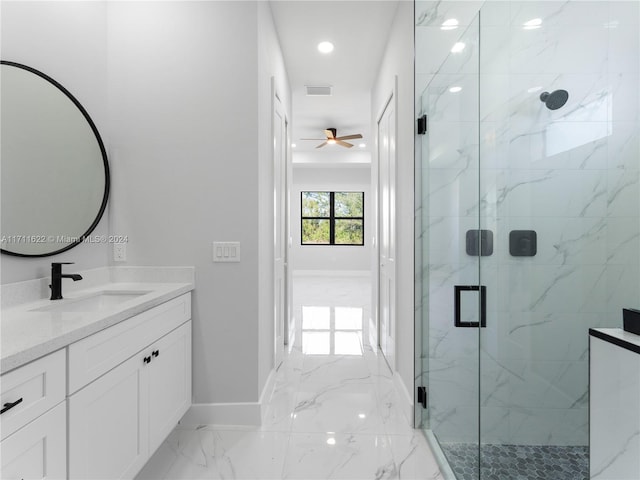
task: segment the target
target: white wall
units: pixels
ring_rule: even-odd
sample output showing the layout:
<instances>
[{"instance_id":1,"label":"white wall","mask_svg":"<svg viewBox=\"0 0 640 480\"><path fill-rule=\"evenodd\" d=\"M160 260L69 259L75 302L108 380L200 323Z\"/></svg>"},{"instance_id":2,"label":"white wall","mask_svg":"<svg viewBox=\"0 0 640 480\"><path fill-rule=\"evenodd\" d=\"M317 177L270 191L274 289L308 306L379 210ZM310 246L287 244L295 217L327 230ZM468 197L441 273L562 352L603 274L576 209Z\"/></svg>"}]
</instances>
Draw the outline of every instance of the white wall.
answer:
<instances>
[{"instance_id":1,"label":"white wall","mask_svg":"<svg viewBox=\"0 0 640 480\"><path fill-rule=\"evenodd\" d=\"M396 372L401 382L411 398L405 398L411 405L414 380L414 251L413 243L414 239L414 116L413 109L414 103L413 38L413 2L400 1L392 27L384 56L372 92L372 121L374 126L394 88L395 76L398 80L397 89L397 186L396 208L397 212L397 284ZM378 181L377 157L373 159L372 168L374 183ZM377 258L372 261L377 273Z\"/></svg>"},{"instance_id":2,"label":"white wall","mask_svg":"<svg viewBox=\"0 0 640 480\"><path fill-rule=\"evenodd\" d=\"M110 159L112 186L110 208L96 233L115 233L129 236L126 264L132 265L196 265L196 290L193 296L194 343L194 399L195 403L257 402L273 365L272 270L271 76L287 111L291 108L289 86L268 3L264 2L2 2L2 58L34 66L60 81L83 103L101 131ZM47 276L51 260L76 261L78 270L108 265L111 251L108 245L82 245L60 256L37 260L2 256L2 283ZM241 264L212 264L212 244L214 240L241 241Z\"/></svg>"},{"instance_id":3,"label":"white wall","mask_svg":"<svg viewBox=\"0 0 640 480\"><path fill-rule=\"evenodd\" d=\"M369 271L372 252L372 239L373 233L372 222L371 175L370 164L365 163L359 164L354 163L331 166L320 166L312 164L297 163L298 153L294 157L293 183L292 187L291 204L292 261L294 270ZM364 246L337 246L301 245L301 238L300 201L302 191L364 191L365 205L365 217Z\"/></svg>"},{"instance_id":4,"label":"white wall","mask_svg":"<svg viewBox=\"0 0 640 480\"><path fill-rule=\"evenodd\" d=\"M196 289L193 296L193 367L194 403L257 402L265 374L258 369L269 329L261 331L260 294L261 269L259 244L264 234L260 226L262 184L260 175L261 149L267 141L262 128L268 128L265 111L264 51L258 52L258 2L113 2L109 9L109 78L114 180L113 229L129 236L128 263L136 265L196 265ZM212 264L212 241L241 241L241 263Z\"/></svg>"},{"instance_id":5,"label":"white wall","mask_svg":"<svg viewBox=\"0 0 640 480\"><path fill-rule=\"evenodd\" d=\"M263 391L274 363L274 271L273 267L274 251L274 239L273 150L273 133L271 129L273 114L273 100L272 87L281 102L288 122L291 122L291 93L283 57L274 25L269 3L258 1L257 5L258 21L258 61L259 139L258 167L259 185L259 305L259 357L258 361L259 373L258 386L259 392ZM287 167L290 171L290 160Z\"/></svg>"},{"instance_id":6,"label":"white wall","mask_svg":"<svg viewBox=\"0 0 640 480\"><path fill-rule=\"evenodd\" d=\"M107 147L109 143L106 118L107 110L106 51L107 39L106 2L39 2L3 1L0 25L0 58L30 66L46 74L60 83L75 96L87 111L96 125ZM50 276L50 262L70 261L76 264L69 267L69 271L90 269L108 265L111 252L110 245L102 243L81 244L66 252L55 256L32 258L26 258L4 255L0 256L1 284ZM109 233L108 208L93 235L105 235ZM3 209L12 208L12 205L2 205Z\"/></svg>"}]
</instances>

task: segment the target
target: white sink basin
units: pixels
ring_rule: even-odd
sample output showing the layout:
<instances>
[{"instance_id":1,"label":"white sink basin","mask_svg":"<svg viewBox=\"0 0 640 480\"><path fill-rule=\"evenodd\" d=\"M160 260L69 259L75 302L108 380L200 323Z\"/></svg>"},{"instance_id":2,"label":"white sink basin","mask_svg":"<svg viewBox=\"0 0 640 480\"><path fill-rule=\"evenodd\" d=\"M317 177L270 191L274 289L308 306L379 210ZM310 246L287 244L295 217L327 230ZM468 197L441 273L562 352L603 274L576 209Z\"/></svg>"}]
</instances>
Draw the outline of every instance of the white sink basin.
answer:
<instances>
[{"instance_id":1,"label":"white sink basin","mask_svg":"<svg viewBox=\"0 0 640 480\"><path fill-rule=\"evenodd\" d=\"M92 312L106 310L110 309L123 303L137 298L151 292L149 291L102 291L81 298L75 299L71 298L51 301L49 305L30 310L40 312Z\"/></svg>"}]
</instances>

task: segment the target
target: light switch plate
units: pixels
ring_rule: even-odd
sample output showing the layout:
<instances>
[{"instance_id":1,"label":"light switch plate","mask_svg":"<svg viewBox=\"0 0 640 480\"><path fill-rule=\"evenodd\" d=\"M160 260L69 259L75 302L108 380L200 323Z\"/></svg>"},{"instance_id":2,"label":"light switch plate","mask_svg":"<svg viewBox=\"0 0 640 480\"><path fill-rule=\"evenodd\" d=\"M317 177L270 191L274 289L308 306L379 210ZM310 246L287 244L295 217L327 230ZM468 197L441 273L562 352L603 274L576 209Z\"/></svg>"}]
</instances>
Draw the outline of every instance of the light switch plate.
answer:
<instances>
[{"instance_id":1,"label":"light switch plate","mask_svg":"<svg viewBox=\"0 0 640 480\"><path fill-rule=\"evenodd\" d=\"M240 262L240 242L213 242L213 262Z\"/></svg>"}]
</instances>

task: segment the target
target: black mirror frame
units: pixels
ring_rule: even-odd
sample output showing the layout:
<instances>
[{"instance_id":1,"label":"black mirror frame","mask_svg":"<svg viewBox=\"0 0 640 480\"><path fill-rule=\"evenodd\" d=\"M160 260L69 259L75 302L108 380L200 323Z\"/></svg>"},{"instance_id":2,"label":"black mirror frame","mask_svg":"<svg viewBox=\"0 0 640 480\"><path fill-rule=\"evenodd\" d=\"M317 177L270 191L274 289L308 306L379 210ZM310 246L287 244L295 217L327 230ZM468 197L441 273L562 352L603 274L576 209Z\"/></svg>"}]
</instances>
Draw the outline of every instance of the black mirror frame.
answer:
<instances>
[{"instance_id":1,"label":"black mirror frame","mask_svg":"<svg viewBox=\"0 0 640 480\"><path fill-rule=\"evenodd\" d=\"M110 190L110 175L107 155L104 144L95 124L83 106L67 89L54 79L34 68L18 63L10 61L0 60L0 65L7 65L26 70L44 79L59 89L78 109L82 114L89 125L98 143L102 157L105 176L105 187L101 205L97 215L84 234L83 234L74 242L60 249L51 252L38 254L26 254L8 251L4 249L0 249L1 253L13 256L22 257L43 257L56 255L71 249L84 241L98 225L106 209Z\"/></svg>"}]
</instances>

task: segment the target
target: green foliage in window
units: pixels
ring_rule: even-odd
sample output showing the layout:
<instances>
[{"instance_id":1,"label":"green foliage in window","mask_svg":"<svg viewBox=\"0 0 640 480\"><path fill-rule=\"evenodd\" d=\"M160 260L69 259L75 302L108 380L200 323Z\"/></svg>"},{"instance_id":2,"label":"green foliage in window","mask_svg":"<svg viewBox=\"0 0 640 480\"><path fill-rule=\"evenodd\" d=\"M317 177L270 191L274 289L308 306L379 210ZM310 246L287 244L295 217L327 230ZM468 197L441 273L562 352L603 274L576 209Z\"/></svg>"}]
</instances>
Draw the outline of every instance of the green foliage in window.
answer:
<instances>
[{"instance_id":1,"label":"green foliage in window","mask_svg":"<svg viewBox=\"0 0 640 480\"><path fill-rule=\"evenodd\" d=\"M335 192L334 197L335 213L335 217L364 217L363 209L363 194L360 192Z\"/></svg>"},{"instance_id":2,"label":"green foliage in window","mask_svg":"<svg viewBox=\"0 0 640 480\"><path fill-rule=\"evenodd\" d=\"M363 244L363 234L364 236L362 221L360 220L335 220L335 244L352 245L358 245Z\"/></svg>"},{"instance_id":3,"label":"green foliage in window","mask_svg":"<svg viewBox=\"0 0 640 480\"><path fill-rule=\"evenodd\" d=\"M302 192L301 199L302 245L364 245L364 192Z\"/></svg>"},{"instance_id":4,"label":"green foliage in window","mask_svg":"<svg viewBox=\"0 0 640 480\"><path fill-rule=\"evenodd\" d=\"M315 219L304 219L302 226L302 244L330 244L330 224L329 220Z\"/></svg>"},{"instance_id":5,"label":"green foliage in window","mask_svg":"<svg viewBox=\"0 0 640 480\"><path fill-rule=\"evenodd\" d=\"M330 192L302 192L302 217L323 217L330 218Z\"/></svg>"}]
</instances>

